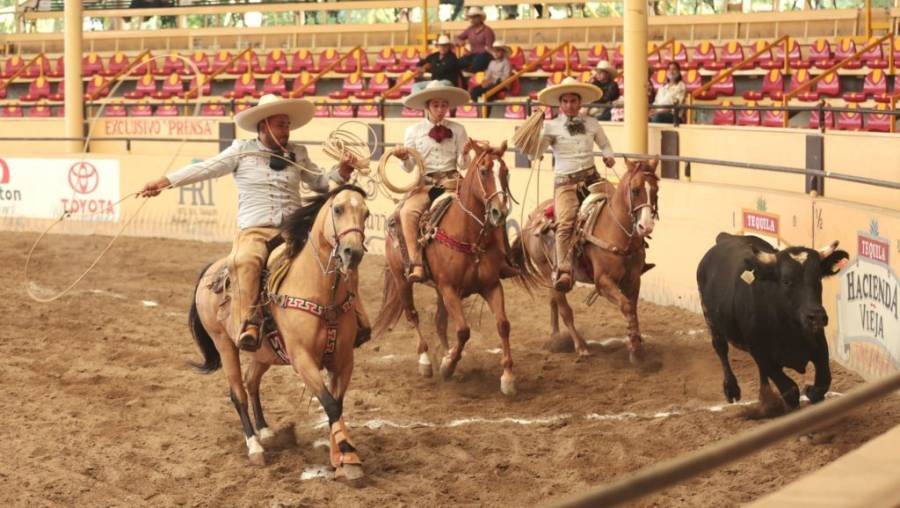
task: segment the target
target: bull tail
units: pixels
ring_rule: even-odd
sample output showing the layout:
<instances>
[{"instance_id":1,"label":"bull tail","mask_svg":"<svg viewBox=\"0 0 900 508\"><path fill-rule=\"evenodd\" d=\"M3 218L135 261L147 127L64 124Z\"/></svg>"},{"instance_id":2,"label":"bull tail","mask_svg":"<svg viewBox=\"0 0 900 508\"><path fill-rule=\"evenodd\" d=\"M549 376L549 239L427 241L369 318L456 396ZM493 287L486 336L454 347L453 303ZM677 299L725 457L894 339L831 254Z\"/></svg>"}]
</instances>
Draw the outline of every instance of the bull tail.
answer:
<instances>
[{"instance_id":1,"label":"bull tail","mask_svg":"<svg viewBox=\"0 0 900 508\"><path fill-rule=\"evenodd\" d=\"M400 285L389 267L386 266L384 270L383 301L372 329L372 338L379 338L383 333L394 326L399 320L404 310L405 303Z\"/></svg>"},{"instance_id":2,"label":"bull tail","mask_svg":"<svg viewBox=\"0 0 900 508\"><path fill-rule=\"evenodd\" d=\"M194 340L200 350L203 357L203 363L188 362L198 373L206 375L218 370L221 366L221 357L211 337L203 325L198 312L196 300L197 291L205 273L213 263L209 263L201 272L193 292L191 305L188 322Z\"/></svg>"}]
</instances>

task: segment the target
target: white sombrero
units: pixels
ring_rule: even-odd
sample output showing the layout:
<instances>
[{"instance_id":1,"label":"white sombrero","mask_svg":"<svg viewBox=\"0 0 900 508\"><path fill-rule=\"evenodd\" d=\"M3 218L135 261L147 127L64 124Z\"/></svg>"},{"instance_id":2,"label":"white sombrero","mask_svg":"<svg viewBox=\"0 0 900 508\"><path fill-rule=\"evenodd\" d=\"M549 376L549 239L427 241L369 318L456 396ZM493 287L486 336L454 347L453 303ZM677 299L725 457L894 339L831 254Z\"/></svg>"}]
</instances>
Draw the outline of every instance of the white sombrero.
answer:
<instances>
[{"instance_id":1,"label":"white sombrero","mask_svg":"<svg viewBox=\"0 0 900 508\"><path fill-rule=\"evenodd\" d=\"M441 34L438 38L435 44L437 46L446 45L450 45L451 41L449 37L445 34Z\"/></svg>"},{"instance_id":2,"label":"white sombrero","mask_svg":"<svg viewBox=\"0 0 900 508\"><path fill-rule=\"evenodd\" d=\"M466 18L474 17L478 16L479 17L486 18L485 12L478 6L472 6L467 10Z\"/></svg>"},{"instance_id":3,"label":"white sombrero","mask_svg":"<svg viewBox=\"0 0 900 508\"><path fill-rule=\"evenodd\" d=\"M601 98L603 94L602 90L597 86L587 83L580 82L573 77L568 77L559 84L545 88L538 95L539 102L545 105L552 106L559 106L560 99L563 95L570 94L576 94L581 97L582 103L587 104L593 103Z\"/></svg>"},{"instance_id":4,"label":"white sombrero","mask_svg":"<svg viewBox=\"0 0 900 508\"><path fill-rule=\"evenodd\" d=\"M243 130L255 132L260 121L275 115L287 115L290 120L290 129L294 130L306 124L314 117L315 105L310 101L303 99L284 99L272 94L266 94L261 97L257 105L239 113L234 117L235 123Z\"/></svg>"},{"instance_id":5,"label":"white sombrero","mask_svg":"<svg viewBox=\"0 0 900 508\"><path fill-rule=\"evenodd\" d=\"M605 60L601 60L596 64L595 69L599 71L605 71L610 72L612 71L612 67L609 62L610 61Z\"/></svg>"},{"instance_id":6,"label":"white sombrero","mask_svg":"<svg viewBox=\"0 0 900 508\"><path fill-rule=\"evenodd\" d=\"M504 43L503 41L497 40L491 45L492 49L499 49L503 50L506 54L510 54L511 52L511 48Z\"/></svg>"},{"instance_id":7,"label":"white sombrero","mask_svg":"<svg viewBox=\"0 0 900 508\"><path fill-rule=\"evenodd\" d=\"M469 93L460 88L449 85L441 81L431 81L422 89L408 96L404 101L404 106L412 109L421 110L425 110L428 101L434 99L442 99L447 100L450 108L455 108L470 102L470 97Z\"/></svg>"}]
</instances>

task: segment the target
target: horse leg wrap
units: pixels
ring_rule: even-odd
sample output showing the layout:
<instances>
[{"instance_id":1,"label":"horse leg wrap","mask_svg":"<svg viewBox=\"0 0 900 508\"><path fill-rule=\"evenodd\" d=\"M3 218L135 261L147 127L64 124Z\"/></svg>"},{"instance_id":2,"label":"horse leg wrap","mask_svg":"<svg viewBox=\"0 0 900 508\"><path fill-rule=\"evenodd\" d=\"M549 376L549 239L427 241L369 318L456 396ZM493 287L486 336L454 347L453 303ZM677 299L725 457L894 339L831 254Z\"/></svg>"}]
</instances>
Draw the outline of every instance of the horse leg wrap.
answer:
<instances>
[{"instance_id":1,"label":"horse leg wrap","mask_svg":"<svg viewBox=\"0 0 900 508\"><path fill-rule=\"evenodd\" d=\"M341 418L331 426L330 444L331 462L333 467L338 468L344 465L361 465L361 461L359 458L355 448L350 440L343 418Z\"/></svg>"}]
</instances>

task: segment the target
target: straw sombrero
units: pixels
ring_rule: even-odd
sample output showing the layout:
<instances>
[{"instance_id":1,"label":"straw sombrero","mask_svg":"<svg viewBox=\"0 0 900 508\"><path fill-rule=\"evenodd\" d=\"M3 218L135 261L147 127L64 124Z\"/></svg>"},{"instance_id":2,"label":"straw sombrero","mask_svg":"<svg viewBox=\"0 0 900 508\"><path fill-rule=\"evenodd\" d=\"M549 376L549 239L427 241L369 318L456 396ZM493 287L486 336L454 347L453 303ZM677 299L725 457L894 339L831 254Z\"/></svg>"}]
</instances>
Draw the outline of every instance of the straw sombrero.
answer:
<instances>
[{"instance_id":1,"label":"straw sombrero","mask_svg":"<svg viewBox=\"0 0 900 508\"><path fill-rule=\"evenodd\" d=\"M445 34L441 34L436 41L435 45L437 46L446 45L450 45L451 41L449 37Z\"/></svg>"},{"instance_id":2,"label":"straw sombrero","mask_svg":"<svg viewBox=\"0 0 900 508\"><path fill-rule=\"evenodd\" d=\"M412 109L421 110L425 110L427 101L438 98L447 100L450 108L455 108L461 106L470 102L470 95L463 89L446 84L441 81L431 81L422 89L408 96L404 101L404 106Z\"/></svg>"},{"instance_id":3,"label":"straw sombrero","mask_svg":"<svg viewBox=\"0 0 900 508\"><path fill-rule=\"evenodd\" d=\"M260 121L275 115L287 115L290 120L290 129L294 130L306 124L313 118L315 107L312 102L304 99L284 99L272 94L266 94L261 97L258 104L237 114L234 118L235 122L241 129L253 132L257 131L257 126Z\"/></svg>"},{"instance_id":4,"label":"straw sombrero","mask_svg":"<svg viewBox=\"0 0 900 508\"><path fill-rule=\"evenodd\" d=\"M490 46L494 49L500 49L504 51L507 55L511 53L511 48L504 43L503 41L497 40Z\"/></svg>"},{"instance_id":5,"label":"straw sombrero","mask_svg":"<svg viewBox=\"0 0 900 508\"><path fill-rule=\"evenodd\" d=\"M478 6L472 6L467 10L466 18L479 17L486 18L486 13Z\"/></svg>"},{"instance_id":6,"label":"straw sombrero","mask_svg":"<svg viewBox=\"0 0 900 508\"><path fill-rule=\"evenodd\" d=\"M541 91L538 95L539 102L545 105L552 106L559 106L560 99L563 95L570 94L576 94L580 96L583 104L590 104L600 99L603 94L602 90L597 86L590 84L581 82L572 77L566 77L560 84L548 87Z\"/></svg>"},{"instance_id":7,"label":"straw sombrero","mask_svg":"<svg viewBox=\"0 0 900 508\"><path fill-rule=\"evenodd\" d=\"M612 67L609 62L610 61L605 60L601 60L596 64L595 69L599 71L603 71L612 72Z\"/></svg>"}]
</instances>

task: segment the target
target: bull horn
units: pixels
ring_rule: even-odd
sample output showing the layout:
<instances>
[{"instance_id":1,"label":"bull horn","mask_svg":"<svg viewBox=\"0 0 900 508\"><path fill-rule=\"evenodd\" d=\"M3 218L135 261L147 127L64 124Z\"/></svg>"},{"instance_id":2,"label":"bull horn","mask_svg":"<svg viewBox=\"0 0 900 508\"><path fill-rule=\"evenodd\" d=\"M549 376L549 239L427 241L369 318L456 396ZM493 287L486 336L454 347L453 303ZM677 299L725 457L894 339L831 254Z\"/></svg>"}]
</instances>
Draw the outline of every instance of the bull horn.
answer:
<instances>
[{"instance_id":1,"label":"bull horn","mask_svg":"<svg viewBox=\"0 0 900 508\"><path fill-rule=\"evenodd\" d=\"M839 240L835 240L829 245L818 250L821 259L824 259L834 253L839 244Z\"/></svg>"}]
</instances>

